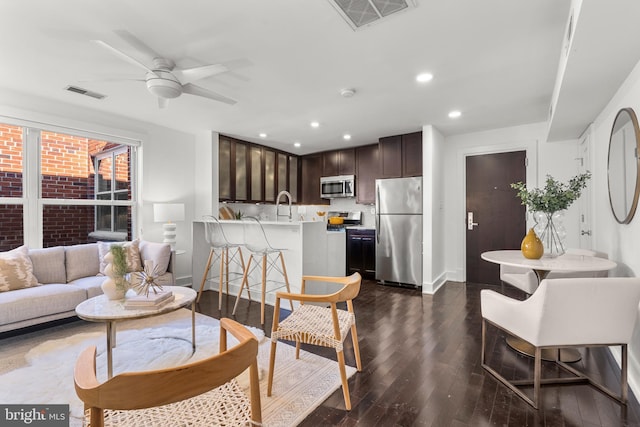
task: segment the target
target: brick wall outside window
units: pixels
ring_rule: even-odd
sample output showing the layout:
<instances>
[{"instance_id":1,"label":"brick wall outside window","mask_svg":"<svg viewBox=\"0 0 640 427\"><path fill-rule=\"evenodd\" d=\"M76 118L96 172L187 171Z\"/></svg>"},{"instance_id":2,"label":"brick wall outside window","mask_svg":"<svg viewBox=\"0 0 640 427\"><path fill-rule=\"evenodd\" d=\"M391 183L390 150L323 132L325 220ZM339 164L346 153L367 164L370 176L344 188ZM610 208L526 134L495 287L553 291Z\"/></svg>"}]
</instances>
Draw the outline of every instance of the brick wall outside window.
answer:
<instances>
[{"instance_id":1,"label":"brick wall outside window","mask_svg":"<svg viewBox=\"0 0 640 427\"><path fill-rule=\"evenodd\" d=\"M46 131L41 131L41 193L43 199L73 199L93 200L95 196L95 174L92 156L121 146L110 142ZM94 208L90 206L63 206L45 205L43 209L43 247L84 243L89 241L88 234L94 230ZM0 124L0 197L22 197L23 145L23 127ZM0 205L0 213L3 219L0 229L0 250L7 250L21 245L24 241L22 206ZM117 188L128 189L127 195L131 197L129 156L127 150L127 155L119 156L116 168ZM111 171L105 169L103 179L111 180ZM127 222L130 230L131 219L130 208Z\"/></svg>"}]
</instances>

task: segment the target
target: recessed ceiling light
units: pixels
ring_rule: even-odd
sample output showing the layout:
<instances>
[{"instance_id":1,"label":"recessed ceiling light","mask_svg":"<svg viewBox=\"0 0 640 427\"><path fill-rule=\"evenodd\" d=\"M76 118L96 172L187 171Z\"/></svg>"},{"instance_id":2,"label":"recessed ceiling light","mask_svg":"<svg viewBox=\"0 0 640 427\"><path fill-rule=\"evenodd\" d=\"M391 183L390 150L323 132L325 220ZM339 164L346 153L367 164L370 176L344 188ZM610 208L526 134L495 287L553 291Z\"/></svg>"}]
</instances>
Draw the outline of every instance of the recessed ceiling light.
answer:
<instances>
[{"instance_id":1,"label":"recessed ceiling light","mask_svg":"<svg viewBox=\"0 0 640 427\"><path fill-rule=\"evenodd\" d=\"M311 127L315 128L319 127L319 123L320 122L314 121L310 123Z\"/></svg>"},{"instance_id":2,"label":"recessed ceiling light","mask_svg":"<svg viewBox=\"0 0 640 427\"><path fill-rule=\"evenodd\" d=\"M340 93L342 97L348 98L353 97L355 94L355 89L347 88L346 89L342 89Z\"/></svg>"},{"instance_id":3,"label":"recessed ceiling light","mask_svg":"<svg viewBox=\"0 0 640 427\"><path fill-rule=\"evenodd\" d=\"M457 118L461 116L461 112L457 110L455 110L450 112L449 111L449 115L448 113L449 118Z\"/></svg>"},{"instance_id":4,"label":"recessed ceiling light","mask_svg":"<svg viewBox=\"0 0 640 427\"><path fill-rule=\"evenodd\" d=\"M433 75L430 73L421 73L416 76L416 81L422 83L431 81L433 79Z\"/></svg>"},{"instance_id":5,"label":"recessed ceiling light","mask_svg":"<svg viewBox=\"0 0 640 427\"><path fill-rule=\"evenodd\" d=\"M351 139L351 135L349 134L344 134L343 137L344 140L349 140Z\"/></svg>"},{"instance_id":6,"label":"recessed ceiling light","mask_svg":"<svg viewBox=\"0 0 640 427\"><path fill-rule=\"evenodd\" d=\"M297 148L301 147L301 143L300 142L296 142L292 145L295 145L293 146Z\"/></svg>"},{"instance_id":7,"label":"recessed ceiling light","mask_svg":"<svg viewBox=\"0 0 640 427\"><path fill-rule=\"evenodd\" d=\"M262 138L266 138L267 136L267 134L265 133L261 133L258 135Z\"/></svg>"}]
</instances>

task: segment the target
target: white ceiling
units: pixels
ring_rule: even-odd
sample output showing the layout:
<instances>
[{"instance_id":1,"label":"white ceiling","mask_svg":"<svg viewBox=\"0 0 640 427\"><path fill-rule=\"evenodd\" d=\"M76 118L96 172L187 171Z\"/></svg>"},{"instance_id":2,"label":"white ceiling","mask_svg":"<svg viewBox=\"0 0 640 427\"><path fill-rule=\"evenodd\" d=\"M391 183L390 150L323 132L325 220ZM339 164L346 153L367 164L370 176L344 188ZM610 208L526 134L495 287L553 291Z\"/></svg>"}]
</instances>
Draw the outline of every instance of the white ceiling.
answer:
<instances>
[{"instance_id":1,"label":"white ceiling","mask_svg":"<svg viewBox=\"0 0 640 427\"><path fill-rule=\"evenodd\" d=\"M570 0L505 1L501 0L419 0L416 7L354 32L327 0L304 1L286 0L187 0L174 2L151 0L38 0L4 1L1 6L0 47L3 59L0 69L0 90L36 95L60 103L54 114L64 114L64 105L111 113L189 132L212 130L299 154L377 142L379 137L416 131L426 124L433 125L446 135L545 121L551 101L570 4ZM136 52L114 33L118 28L127 30L162 55L174 60L182 68L218 63L227 64L231 71L195 83L239 101L233 106L186 94L169 102L169 108L161 110L143 82L104 82L99 79L128 76L142 79L145 72L90 41L98 38L134 56ZM70 83L108 96L102 101L63 90ZM417 84L415 74L426 70L435 76L431 83ZM355 88L356 95L350 99L339 96L341 88ZM446 115L450 110L459 109L463 115L454 121ZM353 135L350 142L342 141L343 132ZM313 119L321 123L316 130L308 125ZM265 140L258 137L260 131L269 134ZM299 141L303 147L295 149L292 142Z\"/></svg>"}]
</instances>

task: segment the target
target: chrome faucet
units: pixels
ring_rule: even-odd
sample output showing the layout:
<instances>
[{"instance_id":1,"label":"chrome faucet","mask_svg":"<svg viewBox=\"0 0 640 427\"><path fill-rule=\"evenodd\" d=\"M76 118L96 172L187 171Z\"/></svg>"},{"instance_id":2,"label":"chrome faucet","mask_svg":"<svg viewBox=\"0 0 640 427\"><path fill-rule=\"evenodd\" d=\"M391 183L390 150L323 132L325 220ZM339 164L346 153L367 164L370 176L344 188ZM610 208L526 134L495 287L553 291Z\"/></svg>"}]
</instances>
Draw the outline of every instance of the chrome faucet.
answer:
<instances>
[{"instance_id":1,"label":"chrome faucet","mask_svg":"<svg viewBox=\"0 0 640 427\"><path fill-rule=\"evenodd\" d=\"M292 219L292 198L291 194L287 191L283 190L278 193L276 201L276 222L280 216L288 216L288 219L290 223ZM286 195L288 199L288 203L289 209L288 215L280 215L279 210L281 196L284 196L282 195Z\"/></svg>"}]
</instances>

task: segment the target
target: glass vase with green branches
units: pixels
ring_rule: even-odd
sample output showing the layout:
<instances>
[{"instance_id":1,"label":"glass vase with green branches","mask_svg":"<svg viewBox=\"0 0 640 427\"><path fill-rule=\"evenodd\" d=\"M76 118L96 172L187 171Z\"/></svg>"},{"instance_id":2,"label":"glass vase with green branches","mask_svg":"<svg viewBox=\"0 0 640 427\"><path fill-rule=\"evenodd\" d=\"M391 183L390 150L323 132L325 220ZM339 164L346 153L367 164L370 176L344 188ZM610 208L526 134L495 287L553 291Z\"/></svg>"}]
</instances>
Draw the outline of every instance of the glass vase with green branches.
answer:
<instances>
[{"instance_id":1,"label":"glass vase with green branches","mask_svg":"<svg viewBox=\"0 0 640 427\"><path fill-rule=\"evenodd\" d=\"M536 222L540 238L545 248L545 253L552 256L564 254L565 250L563 242L564 230L559 228L558 222L559 212L565 210L580 197L583 189L587 187L587 182L591 177L591 173L587 171L572 178L566 183L559 182L550 175L546 175L545 187L528 189L525 183L520 182L512 183L511 187L518 191L516 195L532 214Z\"/></svg>"}]
</instances>

